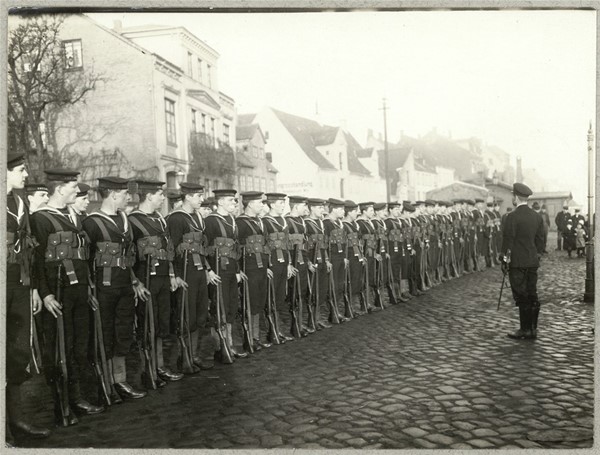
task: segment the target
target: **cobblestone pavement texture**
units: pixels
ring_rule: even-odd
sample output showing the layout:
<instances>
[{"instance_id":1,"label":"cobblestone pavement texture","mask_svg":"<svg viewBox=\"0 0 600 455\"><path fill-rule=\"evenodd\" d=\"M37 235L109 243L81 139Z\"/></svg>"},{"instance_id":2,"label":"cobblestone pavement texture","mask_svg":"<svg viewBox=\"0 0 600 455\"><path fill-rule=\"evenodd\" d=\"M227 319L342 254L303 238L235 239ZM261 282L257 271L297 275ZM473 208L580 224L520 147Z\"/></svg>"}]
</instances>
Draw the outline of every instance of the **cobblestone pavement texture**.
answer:
<instances>
[{"instance_id":1,"label":"cobblestone pavement texture","mask_svg":"<svg viewBox=\"0 0 600 455\"><path fill-rule=\"evenodd\" d=\"M584 287L585 259L568 259L565 252L552 252L543 259L538 286L542 305L536 341L513 341L505 333L517 329L517 311L506 288L500 312L495 311L502 274L499 267L453 279L412 300L317 333L303 339L265 350L231 365L221 365L149 393L147 398L114 406L103 414L82 418L78 426L56 429L47 440L19 440L19 447L172 448L539 448L591 447L593 435L593 305L580 302ZM27 415L37 415L39 423L52 425L52 404L47 388L39 375L25 385Z\"/></svg>"}]
</instances>

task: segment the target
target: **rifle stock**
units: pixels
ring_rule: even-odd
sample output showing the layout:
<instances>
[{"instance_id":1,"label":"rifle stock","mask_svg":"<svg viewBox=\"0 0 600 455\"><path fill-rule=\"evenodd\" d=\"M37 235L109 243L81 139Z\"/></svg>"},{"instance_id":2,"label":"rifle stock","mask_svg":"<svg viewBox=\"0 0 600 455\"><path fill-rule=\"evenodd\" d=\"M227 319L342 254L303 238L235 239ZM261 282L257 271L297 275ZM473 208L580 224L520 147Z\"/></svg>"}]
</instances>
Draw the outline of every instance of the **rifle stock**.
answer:
<instances>
[{"instance_id":1,"label":"rifle stock","mask_svg":"<svg viewBox=\"0 0 600 455\"><path fill-rule=\"evenodd\" d=\"M62 314L59 314L56 319L57 326L56 335L55 358L57 372L55 382L56 392L58 399L62 426L69 426L69 417L71 412L69 404L68 387L68 374L66 362L65 336L64 333L64 322ZM62 288L61 284L62 266L60 262L57 271L57 277L56 300L60 303L62 299Z\"/></svg>"},{"instance_id":2,"label":"rifle stock","mask_svg":"<svg viewBox=\"0 0 600 455\"><path fill-rule=\"evenodd\" d=\"M337 297L335 291L335 282L333 274L333 270L332 269L329 273L329 290L330 298L328 299L330 308L331 322L335 324L340 324L340 319L337 306Z\"/></svg>"},{"instance_id":3,"label":"rifle stock","mask_svg":"<svg viewBox=\"0 0 600 455\"><path fill-rule=\"evenodd\" d=\"M249 352L254 354L253 341L254 337L253 332L250 302L249 286L247 280L242 280L241 286L242 288L242 307L242 325L245 339L245 343ZM246 272L245 265L245 250L242 258L243 270L244 274Z\"/></svg>"},{"instance_id":4,"label":"rifle stock","mask_svg":"<svg viewBox=\"0 0 600 455\"><path fill-rule=\"evenodd\" d=\"M40 369L42 365L41 358L41 353L38 340L37 327L35 319L33 312L33 291L34 290L30 289L30 345L31 359L35 370L37 374L40 374Z\"/></svg>"},{"instance_id":5,"label":"rifle stock","mask_svg":"<svg viewBox=\"0 0 600 455\"><path fill-rule=\"evenodd\" d=\"M233 363L233 356L226 336L223 332L225 329L225 324L223 321L221 312L222 308L222 296L221 283L216 283L216 300L215 304L216 310L216 321L217 325L216 330L220 340L220 350L223 363L228 364ZM220 255L217 247L216 252L216 274L219 275L220 269Z\"/></svg>"},{"instance_id":6,"label":"rifle stock","mask_svg":"<svg viewBox=\"0 0 600 455\"><path fill-rule=\"evenodd\" d=\"M193 361L193 355L191 343L191 338L189 330L189 296L186 288L184 286L181 290L181 297L178 332L178 338L181 350L182 360L182 368L184 372L189 373L194 372ZM184 252L183 277L183 281L187 282L188 254L187 248Z\"/></svg>"},{"instance_id":7,"label":"rifle stock","mask_svg":"<svg viewBox=\"0 0 600 455\"><path fill-rule=\"evenodd\" d=\"M302 301L299 271L292 278L292 292L290 302L291 326L290 330L292 335L297 338L301 338L301 309ZM298 245L296 245L296 254L293 266L297 271L297 259L298 255L297 253Z\"/></svg>"},{"instance_id":8,"label":"rifle stock","mask_svg":"<svg viewBox=\"0 0 600 455\"><path fill-rule=\"evenodd\" d=\"M268 278L268 292L267 305L265 309L267 321L269 325L269 338L276 344L280 344L279 331L277 316L276 312L274 298L274 290L272 280L271 278Z\"/></svg>"},{"instance_id":9,"label":"rifle stock","mask_svg":"<svg viewBox=\"0 0 600 455\"><path fill-rule=\"evenodd\" d=\"M344 293L345 315L346 317L353 318L355 317L352 307L352 303L351 301L352 297L352 293L350 271L350 263L344 268Z\"/></svg>"},{"instance_id":10,"label":"rifle stock","mask_svg":"<svg viewBox=\"0 0 600 455\"><path fill-rule=\"evenodd\" d=\"M145 362L145 370L151 386L153 390L157 389L156 381L157 377L157 367L154 332L154 320L152 296L153 295L149 294L145 303L144 319L143 347ZM146 287L150 292L150 265L151 257L149 254L146 259L146 273L145 280Z\"/></svg>"}]
</instances>

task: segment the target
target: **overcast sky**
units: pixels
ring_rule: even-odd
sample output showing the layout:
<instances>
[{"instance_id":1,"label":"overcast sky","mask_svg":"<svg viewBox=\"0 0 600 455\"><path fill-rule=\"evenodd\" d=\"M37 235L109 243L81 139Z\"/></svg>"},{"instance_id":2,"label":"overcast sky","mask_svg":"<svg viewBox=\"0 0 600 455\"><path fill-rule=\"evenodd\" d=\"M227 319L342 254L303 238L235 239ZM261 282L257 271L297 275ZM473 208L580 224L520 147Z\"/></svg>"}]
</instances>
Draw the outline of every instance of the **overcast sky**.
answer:
<instances>
[{"instance_id":1,"label":"overcast sky","mask_svg":"<svg viewBox=\"0 0 600 455\"><path fill-rule=\"evenodd\" d=\"M297 115L315 118L316 103L322 122L346 127L361 144L365 144L367 129L383 132L381 105L383 96L388 99L388 139L395 143L402 132L413 137L425 134L433 128L454 138L477 137L523 159L523 167L536 169L559 189L571 190L579 204L587 204L587 130L591 119L595 131L596 16L594 11L479 11L369 12L347 13L227 14L126 13L89 14L98 22L111 27L114 19L120 19L124 26L148 24L182 25L219 52L219 89L234 98L239 113L255 112L266 105Z\"/></svg>"}]
</instances>

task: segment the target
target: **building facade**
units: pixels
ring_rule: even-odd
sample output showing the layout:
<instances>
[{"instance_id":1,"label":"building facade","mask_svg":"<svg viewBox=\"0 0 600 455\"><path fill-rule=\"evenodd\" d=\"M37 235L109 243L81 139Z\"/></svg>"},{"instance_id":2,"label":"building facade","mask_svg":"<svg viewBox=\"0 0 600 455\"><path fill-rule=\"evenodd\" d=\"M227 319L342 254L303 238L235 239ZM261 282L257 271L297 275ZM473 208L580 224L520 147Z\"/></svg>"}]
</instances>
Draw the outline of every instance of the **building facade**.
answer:
<instances>
[{"instance_id":1,"label":"building facade","mask_svg":"<svg viewBox=\"0 0 600 455\"><path fill-rule=\"evenodd\" d=\"M223 175L233 178L236 116L234 100L218 90L218 53L182 27L143 26L123 29L118 21L111 30L83 15L67 15L60 31L60 37L72 53L73 71L89 71L101 76L102 81L85 97L85 102L63 111L52 122L52 133L47 147L67 154L81 172L81 181L94 186L98 176L116 173L123 177L154 178L167 182L167 188L177 188L177 182L185 179L204 184L210 189L223 185ZM204 163L219 152L230 157L231 164L212 169Z\"/></svg>"},{"instance_id":2,"label":"building facade","mask_svg":"<svg viewBox=\"0 0 600 455\"><path fill-rule=\"evenodd\" d=\"M237 144L236 149L237 187L240 192L247 191L254 191L273 192L277 191L277 169L271 164L271 156L266 154L265 147L266 143L266 139L259 125L255 123L248 124L240 124L236 128L236 134ZM246 120L248 116L239 116L238 121L242 123Z\"/></svg>"}]
</instances>

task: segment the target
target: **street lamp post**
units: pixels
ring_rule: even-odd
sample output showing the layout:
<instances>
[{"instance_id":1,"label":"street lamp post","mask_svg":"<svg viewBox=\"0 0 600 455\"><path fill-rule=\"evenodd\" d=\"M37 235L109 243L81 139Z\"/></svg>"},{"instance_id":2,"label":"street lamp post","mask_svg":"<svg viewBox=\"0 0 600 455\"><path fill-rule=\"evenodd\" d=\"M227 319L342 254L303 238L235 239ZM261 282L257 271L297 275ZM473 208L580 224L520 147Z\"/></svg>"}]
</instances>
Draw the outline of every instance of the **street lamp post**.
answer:
<instances>
[{"instance_id":1,"label":"street lamp post","mask_svg":"<svg viewBox=\"0 0 600 455\"><path fill-rule=\"evenodd\" d=\"M591 121L587 135L588 143L588 239L586 243L586 270L584 302L594 302L594 227L594 182L595 170L594 161L594 145L593 147L594 137Z\"/></svg>"},{"instance_id":2,"label":"street lamp post","mask_svg":"<svg viewBox=\"0 0 600 455\"><path fill-rule=\"evenodd\" d=\"M384 144L385 166L386 193L386 203L391 201L390 197L390 193L389 168L389 155L387 133L387 111L388 107L386 104L386 100L387 99L383 98L383 104L382 111L383 109L384 131Z\"/></svg>"}]
</instances>

